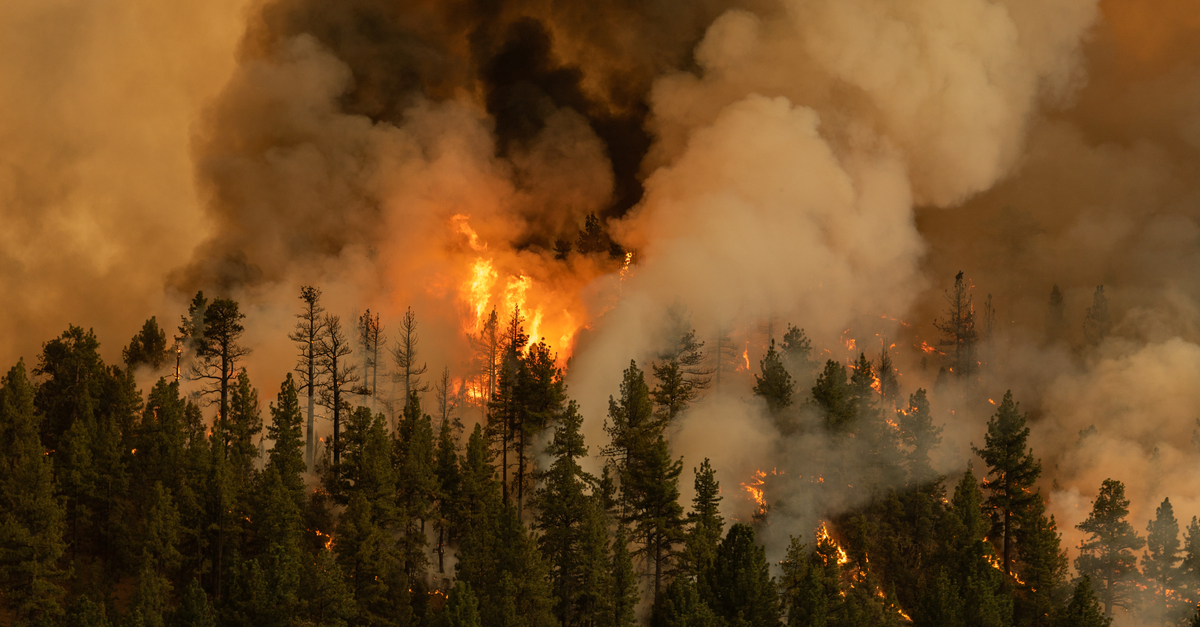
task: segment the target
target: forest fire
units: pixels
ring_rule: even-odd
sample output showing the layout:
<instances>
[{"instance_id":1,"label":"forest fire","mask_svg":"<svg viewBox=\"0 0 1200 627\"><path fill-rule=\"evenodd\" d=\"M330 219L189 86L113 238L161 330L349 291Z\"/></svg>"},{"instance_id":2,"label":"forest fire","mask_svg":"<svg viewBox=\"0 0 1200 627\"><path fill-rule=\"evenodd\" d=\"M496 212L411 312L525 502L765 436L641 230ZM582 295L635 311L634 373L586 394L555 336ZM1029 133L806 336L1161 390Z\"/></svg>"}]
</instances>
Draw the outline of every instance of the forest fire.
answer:
<instances>
[{"instance_id":1,"label":"forest fire","mask_svg":"<svg viewBox=\"0 0 1200 627\"><path fill-rule=\"evenodd\" d=\"M837 561L839 565L844 565L848 563L849 559L845 550L833 539L828 530L826 522L822 521L817 530L816 536L818 543L824 542L829 544L835 548L838 554Z\"/></svg>"}]
</instances>

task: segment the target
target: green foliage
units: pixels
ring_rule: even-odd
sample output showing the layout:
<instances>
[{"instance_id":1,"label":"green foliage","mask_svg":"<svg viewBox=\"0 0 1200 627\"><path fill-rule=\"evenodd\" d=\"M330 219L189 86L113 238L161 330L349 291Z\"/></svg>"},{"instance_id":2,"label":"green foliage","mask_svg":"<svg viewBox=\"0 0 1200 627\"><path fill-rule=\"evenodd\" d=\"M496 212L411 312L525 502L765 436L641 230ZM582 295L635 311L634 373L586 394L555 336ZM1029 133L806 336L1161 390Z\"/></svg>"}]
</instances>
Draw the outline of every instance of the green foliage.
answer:
<instances>
[{"instance_id":1,"label":"green foliage","mask_svg":"<svg viewBox=\"0 0 1200 627\"><path fill-rule=\"evenodd\" d=\"M1099 595L1106 615L1111 617L1113 606L1129 608L1135 601L1137 571L1134 551L1145 545L1145 540L1138 536L1127 520L1129 501L1125 496L1124 485L1119 481L1107 478L1103 483L1087 519L1076 527L1090 536L1081 545L1075 564L1077 570L1103 585Z\"/></svg>"},{"instance_id":2,"label":"green foliage","mask_svg":"<svg viewBox=\"0 0 1200 627\"><path fill-rule=\"evenodd\" d=\"M42 420L34 405L34 390L27 377L23 362L19 362L4 376L0 393L0 539L0 590L4 590L0 600L15 619L17 626L55 618L62 612L59 602L63 591L54 582L65 574L56 566L65 549L63 537L65 515L62 504L55 496L52 458L43 447L38 435Z\"/></svg>"},{"instance_id":3,"label":"green foliage","mask_svg":"<svg viewBox=\"0 0 1200 627\"><path fill-rule=\"evenodd\" d=\"M756 373L755 378L754 394L764 399L770 412L775 416L793 404L794 385L792 377L784 366L783 361L776 349L772 338L767 353L760 362L761 376Z\"/></svg>"},{"instance_id":4,"label":"green foliage","mask_svg":"<svg viewBox=\"0 0 1200 627\"><path fill-rule=\"evenodd\" d=\"M130 342L122 351L122 357L127 366L131 368L141 364L147 365L156 370L160 368L165 364L169 354L165 332L158 325L155 317L151 317L144 324L138 334L134 335Z\"/></svg>"},{"instance_id":5,"label":"green foliage","mask_svg":"<svg viewBox=\"0 0 1200 627\"><path fill-rule=\"evenodd\" d=\"M1030 431L1026 424L1025 415L1020 413L1009 390L989 422L984 448L973 448L989 467L988 478L983 481L983 488L990 493L985 503L992 516L992 525L989 537L1001 550L1001 568L1006 573L1011 573L1013 560L1017 556L1014 547L1014 535L1021 521L1027 518L1030 510L1042 497L1031 488L1041 473L1041 464L1026 446Z\"/></svg>"},{"instance_id":6,"label":"green foliage","mask_svg":"<svg viewBox=\"0 0 1200 627\"><path fill-rule=\"evenodd\" d=\"M1169 618L1179 614L1179 603L1171 598L1171 592L1179 588L1180 578L1179 564L1182 560L1179 535L1179 526L1168 497L1157 507L1155 519L1150 521L1147 528L1146 550L1142 558L1143 575L1150 585L1147 592L1151 597L1149 615L1162 624L1166 624Z\"/></svg>"},{"instance_id":7,"label":"green foliage","mask_svg":"<svg viewBox=\"0 0 1200 627\"><path fill-rule=\"evenodd\" d=\"M684 540L683 566L695 577L701 576L713 567L717 550L724 532L724 522L719 509L721 500L719 484L715 477L715 472L708 458L705 458L700 467L695 470L693 506L687 517L687 529Z\"/></svg>"},{"instance_id":8,"label":"green foliage","mask_svg":"<svg viewBox=\"0 0 1200 627\"><path fill-rule=\"evenodd\" d=\"M288 373L281 386L275 402L270 405L272 421L266 430L266 436L274 443L268 454L266 471L274 470L299 508L305 497L305 488L303 475L306 469L303 451L302 415L297 390L292 375Z\"/></svg>"},{"instance_id":9,"label":"green foliage","mask_svg":"<svg viewBox=\"0 0 1200 627\"><path fill-rule=\"evenodd\" d=\"M652 623L653 627L723 627L728 624L713 612L701 597L695 582L689 577L676 577L668 587L655 610Z\"/></svg>"},{"instance_id":10,"label":"green foliage","mask_svg":"<svg viewBox=\"0 0 1200 627\"><path fill-rule=\"evenodd\" d=\"M780 610L774 581L770 576L763 548L756 543L753 530L748 526L741 524L734 524L718 548L714 566L705 579L709 605L715 614L725 619L731 627L744 626L775 625L780 621Z\"/></svg>"},{"instance_id":11,"label":"green foliage","mask_svg":"<svg viewBox=\"0 0 1200 627\"><path fill-rule=\"evenodd\" d=\"M933 425L930 407L925 389L919 389L909 396L908 408L897 412L901 443L908 449L904 456L904 464L907 474L907 483L911 488L934 480L936 476L930 461L930 451L938 446L941 441L942 427Z\"/></svg>"},{"instance_id":12,"label":"green foliage","mask_svg":"<svg viewBox=\"0 0 1200 627\"><path fill-rule=\"evenodd\" d=\"M1067 606L1054 614L1053 627L1108 627L1113 620L1105 616L1092 588L1092 580L1085 574L1078 582Z\"/></svg>"},{"instance_id":13,"label":"green foliage","mask_svg":"<svg viewBox=\"0 0 1200 627\"><path fill-rule=\"evenodd\" d=\"M170 622L171 627L216 627L216 621L214 617L212 608L206 595L198 580L193 579L184 592L177 610L174 613Z\"/></svg>"},{"instance_id":14,"label":"green foliage","mask_svg":"<svg viewBox=\"0 0 1200 627\"><path fill-rule=\"evenodd\" d=\"M821 412L827 429L832 432L845 432L851 429L857 413L855 398L851 392L845 369L839 362L827 360L823 372L818 376L812 391L813 401Z\"/></svg>"}]
</instances>

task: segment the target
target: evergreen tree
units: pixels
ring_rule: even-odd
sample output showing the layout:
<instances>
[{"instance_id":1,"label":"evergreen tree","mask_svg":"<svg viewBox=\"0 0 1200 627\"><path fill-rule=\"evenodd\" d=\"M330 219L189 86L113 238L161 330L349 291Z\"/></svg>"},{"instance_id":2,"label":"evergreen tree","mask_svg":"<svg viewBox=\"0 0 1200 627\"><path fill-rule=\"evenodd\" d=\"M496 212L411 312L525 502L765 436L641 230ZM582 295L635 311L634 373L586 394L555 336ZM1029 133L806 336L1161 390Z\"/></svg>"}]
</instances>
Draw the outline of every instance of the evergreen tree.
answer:
<instances>
[{"instance_id":1,"label":"evergreen tree","mask_svg":"<svg viewBox=\"0 0 1200 627\"><path fill-rule=\"evenodd\" d=\"M724 627L727 623L715 614L702 599L695 583L688 577L682 576L674 579L665 592L653 615L652 627Z\"/></svg>"},{"instance_id":2,"label":"evergreen tree","mask_svg":"<svg viewBox=\"0 0 1200 627\"><path fill-rule=\"evenodd\" d=\"M711 595L709 603L715 614L725 619L731 627L769 625L777 625L780 620L780 613L774 580L769 575L764 549L756 544L753 531L748 525L734 524L719 547L713 569L707 578L707 589Z\"/></svg>"},{"instance_id":3,"label":"evergreen tree","mask_svg":"<svg viewBox=\"0 0 1200 627\"><path fill-rule=\"evenodd\" d=\"M268 455L267 470L274 469L298 506L303 504L306 493L303 476L306 466L303 448L302 416L296 385L290 372L281 385L275 402L269 406L273 422L267 428L267 437L273 441L273 445Z\"/></svg>"},{"instance_id":4,"label":"evergreen tree","mask_svg":"<svg viewBox=\"0 0 1200 627\"><path fill-rule=\"evenodd\" d=\"M324 627L344 627L355 617L356 609L353 594L347 585L342 571L335 558L334 552L322 548L304 566L298 594L299 602L298 616L309 624Z\"/></svg>"},{"instance_id":5,"label":"evergreen tree","mask_svg":"<svg viewBox=\"0 0 1200 627\"><path fill-rule=\"evenodd\" d=\"M780 422L780 412L792 405L794 389L792 378L785 367L772 339L765 357L760 362L761 376L755 375L756 384L753 389L755 395L764 399L770 412Z\"/></svg>"},{"instance_id":6,"label":"evergreen tree","mask_svg":"<svg viewBox=\"0 0 1200 627\"><path fill-rule=\"evenodd\" d=\"M463 503L462 477L458 464L455 436L451 424L443 418L435 451L433 472L436 480L434 529L437 535L438 573L445 573L444 558L447 543L458 541L453 531L454 521L462 515Z\"/></svg>"},{"instance_id":7,"label":"evergreen tree","mask_svg":"<svg viewBox=\"0 0 1200 627\"><path fill-rule=\"evenodd\" d=\"M782 338L781 351L782 362L792 379L797 385L805 387L809 386L815 376L819 364L811 359L813 351L810 338L805 334L805 330L789 324L788 329Z\"/></svg>"},{"instance_id":8,"label":"evergreen tree","mask_svg":"<svg viewBox=\"0 0 1200 627\"><path fill-rule=\"evenodd\" d=\"M218 424L220 432L228 434L230 428L224 424L230 415L229 396L231 384L237 375L236 363L249 354L250 350L239 343L245 328L241 322L245 316L239 310L237 302L227 299L215 299L204 308L203 332L191 338L196 354L200 361L192 365L189 377L202 382L201 395L217 397L214 401L218 407ZM230 442L226 440L224 444L227 448Z\"/></svg>"},{"instance_id":9,"label":"evergreen tree","mask_svg":"<svg viewBox=\"0 0 1200 627\"><path fill-rule=\"evenodd\" d=\"M433 506L437 497L438 481L435 472L435 447L430 416L422 412L417 391L412 390L394 444L394 456L399 477L404 479L397 482L397 503L401 517L403 530L400 549L408 577L416 577L427 565L425 521L434 516Z\"/></svg>"},{"instance_id":10,"label":"evergreen tree","mask_svg":"<svg viewBox=\"0 0 1200 627\"><path fill-rule=\"evenodd\" d=\"M651 393L661 421L668 424L687 408L711 382L711 370L704 366L705 358L703 351L704 342L696 339L696 331L690 327L690 319L681 304L669 308L665 336L665 346L658 354L658 364L652 365L653 374L659 383Z\"/></svg>"},{"instance_id":11,"label":"evergreen tree","mask_svg":"<svg viewBox=\"0 0 1200 627\"><path fill-rule=\"evenodd\" d=\"M1196 599L1200 594L1200 520L1194 515L1185 532L1181 560L1178 571L1178 578L1180 587L1185 593L1185 598Z\"/></svg>"},{"instance_id":12,"label":"evergreen tree","mask_svg":"<svg viewBox=\"0 0 1200 627\"><path fill-rule=\"evenodd\" d=\"M228 450L228 454L235 477L243 488L248 488L255 466L255 460L259 455L258 440L262 430L262 420L257 391L251 385L247 372L244 368L239 371L236 383L232 388L227 418L223 422L224 431L223 438Z\"/></svg>"},{"instance_id":13,"label":"evergreen tree","mask_svg":"<svg viewBox=\"0 0 1200 627\"><path fill-rule=\"evenodd\" d=\"M695 470L693 506L687 517L688 528L685 536L684 565L692 576L699 577L711 570L715 561L716 552L724 532L724 521L720 514L719 505L721 500L720 487L709 459L705 458L700 467Z\"/></svg>"},{"instance_id":14,"label":"evergreen tree","mask_svg":"<svg viewBox=\"0 0 1200 627\"><path fill-rule=\"evenodd\" d=\"M575 246L576 251L583 255L589 255L607 252L611 246L607 236L603 231L599 220L593 212L586 215L584 227L580 230Z\"/></svg>"},{"instance_id":15,"label":"evergreen tree","mask_svg":"<svg viewBox=\"0 0 1200 627\"><path fill-rule=\"evenodd\" d=\"M969 287L964 280L963 271L956 274L954 287L944 294L948 304L944 319L934 320L934 326L945 336L937 345L954 348L950 370L955 376L960 378L973 375L977 368L976 358L978 334L975 328L974 311Z\"/></svg>"},{"instance_id":16,"label":"evergreen tree","mask_svg":"<svg viewBox=\"0 0 1200 627\"><path fill-rule=\"evenodd\" d=\"M1084 325L1084 335L1090 345L1097 345L1111 332L1111 321L1109 311L1108 300L1104 292L1104 286L1100 285L1094 290L1093 305L1087 309Z\"/></svg>"},{"instance_id":17,"label":"evergreen tree","mask_svg":"<svg viewBox=\"0 0 1200 627\"><path fill-rule=\"evenodd\" d=\"M624 526L619 525L613 543L607 610L605 618L598 623L606 627L633 627L636 623L635 611L640 599L636 576L630 556L627 550L628 540Z\"/></svg>"},{"instance_id":18,"label":"evergreen tree","mask_svg":"<svg viewBox=\"0 0 1200 627\"><path fill-rule=\"evenodd\" d=\"M972 448L988 464L989 472L982 485L990 494L985 503L992 513L993 523L990 536L1001 548L1001 566L1004 573L1012 574L1012 561L1016 554L1013 547L1014 535L1023 517L1040 497L1032 488L1041 472L1041 464L1026 447L1029 429L1026 425L1025 415L1020 413L1009 390L993 417L989 420L984 449Z\"/></svg>"},{"instance_id":19,"label":"evergreen tree","mask_svg":"<svg viewBox=\"0 0 1200 627\"><path fill-rule=\"evenodd\" d=\"M1017 550L1016 561L1020 572L1019 593L1015 602L1015 611L1018 626L1050 627L1052 615L1057 603L1056 595L1065 583L1068 565L1066 554L1060 547L1060 539L1054 517L1045 515L1045 508L1039 494L1025 513L1016 530Z\"/></svg>"},{"instance_id":20,"label":"evergreen tree","mask_svg":"<svg viewBox=\"0 0 1200 627\"><path fill-rule=\"evenodd\" d=\"M1167 625L1169 618L1177 614L1175 604L1170 597L1170 593L1178 588L1179 576L1179 564L1182 560L1180 548L1179 529L1169 498L1166 498L1156 510L1156 517L1147 524L1146 550L1142 558L1142 571L1151 586L1149 591L1153 599L1150 615L1155 617L1161 625Z\"/></svg>"},{"instance_id":21,"label":"evergreen tree","mask_svg":"<svg viewBox=\"0 0 1200 627\"><path fill-rule=\"evenodd\" d=\"M320 386L318 382L319 371L317 351L318 339L323 335L324 311L320 304L321 290L311 286L301 286L300 299L305 303L302 311L295 316L297 320L295 328L288 336L295 344L300 353L295 371L300 377L298 391L307 392L307 409L305 461L310 472L315 464L315 404L317 390Z\"/></svg>"},{"instance_id":22,"label":"evergreen tree","mask_svg":"<svg viewBox=\"0 0 1200 627\"><path fill-rule=\"evenodd\" d=\"M449 592L446 606L443 614L444 618L441 624L445 627L482 627L482 621L480 616L478 602L468 583L464 581L458 581L453 589Z\"/></svg>"},{"instance_id":23,"label":"evergreen tree","mask_svg":"<svg viewBox=\"0 0 1200 627\"><path fill-rule=\"evenodd\" d=\"M813 401L821 411L827 430L836 433L843 433L852 429L857 412L854 397L850 389L845 369L839 362L827 360L824 370L817 378L812 391Z\"/></svg>"},{"instance_id":24,"label":"evergreen tree","mask_svg":"<svg viewBox=\"0 0 1200 627\"><path fill-rule=\"evenodd\" d=\"M635 553L643 558L652 569L654 602L658 602L663 579L670 569L675 553L675 547L683 538L683 512L679 502L678 479L682 471L682 460L672 460L666 440L659 434L654 444L639 456L622 478L622 490L629 494L629 512L626 519L633 527L636 537L644 543Z\"/></svg>"},{"instance_id":25,"label":"evergreen tree","mask_svg":"<svg viewBox=\"0 0 1200 627\"><path fill-rule=\"evenodd\" d=\"M1113 606L1119 606L1128 609L1134 601L1135 581L1138 575L1134 551L1145 545L1145 540L1138 536L1127 519L1129 501L1125 496L1124 485L1119 481L1107 478L1103 483L1087 519L1076 527L1090 536L1079 547L1080 553L1075 562L1076 568L1081 574L1090 576L1103 584L1099 597L1104 606L1105 615L1111 617Z\"/></svg>"},{"instance_id":26,"label":"evergreen tree","mask_svg":"<svg viewBox=\"0 0 1200 627\"><path fill-rule=\"evenodd\" d=\"M585 542L591 503L586 492L595 480L579 466L578 460L587 456L587 448L581 433L582 419L573 401L555 431L554 438L545 451L554 460L543 478L544 484L534 495L533 505L537 511L534 528L541 533L537 540L538 547L549 564L551 589L557 600L555 614L562 625L573 625L577 622L579 599L589 573L584 570L582 546Z\"/></svg>"},{"instance_id":27,"label":"evergreen tree","mask_svg":"<svg viewBox=\"0 0 1200 627\"><path fill-rule=\"evenodd\" d=\"M562 375L548 346L542 341L529 347L527 355L521 362L516 393L519 417L517 422L514 445L517 461L517 473L515 479L517 491L517 515L522 517L525 490L534 472L533 467L535 461L529 453L532 442L556 419L563 415L566 396Z\"/></svg>"},{"instance_id":28,"label":"evergreen tree","mask_svg":"<svg viewBox=\"0 0 1200 627\"><path fill-rule=\"evenodd\" d=\"M83 594L69 607L59 624L65 627L110 627L111 623L108 618L105 606L92 601L87 594Z\"/></svg>"},{"instance_id":29,"label":"evergreen tree","mask_svg":"<svg viewBox=\"0 0 1200 627\"><path fill-rule=\"evenodd\" d=\"M904 463L907 473L908 485L914 487L933 480L937 477L930 460L930 451L938 446L941 442L942 427L933 425L930 407L925 389L918 389L915 393L910 394L907 408L896 413L900 430L900 441L909 449L904 456Z\"/></svg>"},{"instance_id":30,"label":"evergreen tree","mask_svg":"<svg viewBox=\"0 0 1200 627\"><path fill-rule=\"evenodd\" d=\"M193 579L184 592L178 607L172 616L171 627L217 627L212 608L205 593L198 580Z\"/></svg>"},{"instance_id":31,"label":"evergreen tree","mask_svg":"<svg viewBox=\"0 0 1200 627\"><path fill-rule=\"evenodd\" d=\"M1046 317L1045 339L1048 344L1065 340L1067 325L1065 315L1065 309L1063 296L1057 284L1054 284L1050 294Z\"/></svg>"},{"instance_id":32,"label":"evergreen tree","mask_svg":"<svg viewBox=\"0 0 1200 627\"><path fill-rule=\"evenodd\" d=\"M523 327L524 320L519 308L514 308L503 335L503 347L495 389L488 403L488 414L487 427L489 437L497 449L500 462L501 493L505 502L509 502L511 495L509 479L510 473L510 453L514 453L518 433L522 428L523 411L520 386L525 366L523 352L528 340Z\"/></svg>"},{"instance_id":33,"label":"evergreen tree","mask_svg":"<svg viewBox=\"0 0 1200 627\"><path fill-rule=\"evenodd\" d=\"M168 354L167 342L165 333L158 325L155 317L151 317L144 324L142 328L122 351L122 357L127 366L131 368L144 363L156 370L160 369L165 364Z\"/></svg>"},{"instance_id":34,"label":"evergreen tree","mask_svg":"<svg viewBox=\"0 0 1200 627\"><path fill-rule=\"evenodd\" d=\"M1067 606L1055 614L1054 627L1109 627L1113 619L1104 615L1101 607L1092 589L1092 581L1088 575L1084 575L1078 582Z\"/></svg>"},{"instance_id":35,"label":"evergreen tree","mask_svg":"<svg viewBox=\"0 0 1200 627\"><path fill-rule=\"evenodd\" d=\"M730 331L726 326L718 325L712 356L713 362L710 369L713 374L714 389L721 390L723 380L727 384L731 375L736 371L738 360L736 348L730 336Z\"/></svg>"},{"instance_id":36,"label":"evergreen tree","mask_svg":"<svg viewBox=\"0 0 1200 627\"><path fill-rule=\"evenodd\" d=\"M54 618L62 612L59 602L63 591L54 581L63 575L56 565L66 548L62 540L64 528L64 512L60 501L55 497L51 456L47 455L38 436L42 418L35 409L33 387L28 380L23 362L18 362L4 377L0 391L0 539L0 591L0 602L18 625L33 624Z\"/></svg>"},{"instance_id":37,"label":"evergreen tree","mask_svg":"<svg viewBox=\"0 0 1200 627\"><path fill-rule=\"evenodd\" d=\"M169 580L157 574L150 560L144 560L142 568L137 579L137 584L132 596L126 622L133 627L164 627L165 619L171 592L171 586Z\"/></svg>"}]
</instances>

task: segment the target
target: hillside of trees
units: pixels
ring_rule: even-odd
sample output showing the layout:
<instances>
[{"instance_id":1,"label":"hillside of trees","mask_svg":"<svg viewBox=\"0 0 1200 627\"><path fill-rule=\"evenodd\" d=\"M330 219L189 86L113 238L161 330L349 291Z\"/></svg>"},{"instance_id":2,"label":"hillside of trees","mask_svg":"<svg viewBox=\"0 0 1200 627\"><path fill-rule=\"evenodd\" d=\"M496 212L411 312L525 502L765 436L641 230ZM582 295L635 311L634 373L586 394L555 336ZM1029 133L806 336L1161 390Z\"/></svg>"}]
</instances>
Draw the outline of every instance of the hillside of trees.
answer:
<instances>
[{"instance_id":1,"label":"hillside of trees","mask_svg":"<svg viewBox=\"0 0 1200 627\"><path fill-rule=\"evenodd\" d=\"M831 514L817 529L795 529L783 561L770 565L758 537L771 521L771 503L745 524L722 519L722 489L710 461L688 469L672 450L668 427L722 375L720 341L711 356L688 327L646 369L631 361L609 403L603 442L584 441L581 416L550 348L527 337L521 311L495 312L471 339L477 368L469 381L457 387L448 372L429 374L420 356L417 317L409 310L387 342L378 316L368 312L349 325L324 310L319 289L305 287L292 334L300 359L277 390L255 390L240 363L253 347L243 345L244 317L235 301L197 294L173 337L152 318L124 348L122 364L105 364L94 334L75 325L45 343L36 360L11 365L0 384L0 625L151 627L349 625L456 627L651 626L1102 626L1119 610L1159 625L1200 624L1200 521L1181 526L1166 499L1143 535L1128 517L1128 501L1118 477L1100 486L1072 572L1038 483L1043 469L1027 445L1026 417L1010 393L999 402L974 452L987 466L940 477L929 460L942 432L924 388L900 398L889 356L816 364L805 332L791 326L760 362L754 388L784 436L811 430L857 445L861 480L850 486L829 469L811 490L854 490L863 506ZM942 321L948 377L969 377L977 364L974 313L960 276ZM133 371L146 367L170 374L139 391ZM331 422L331 437L314 438L317 406ZM1088 335L1107 332L1098 304L1088 317ZM483 422L466 429L462 416L475 397ZM680 482L692 482L695 497L683 503ZM592 475L583 460L599 457L603 471ZM384 399L384 379L398 390ZM1062 332L1054 317L1047 332Z\"/></svg>"}]
</instances>

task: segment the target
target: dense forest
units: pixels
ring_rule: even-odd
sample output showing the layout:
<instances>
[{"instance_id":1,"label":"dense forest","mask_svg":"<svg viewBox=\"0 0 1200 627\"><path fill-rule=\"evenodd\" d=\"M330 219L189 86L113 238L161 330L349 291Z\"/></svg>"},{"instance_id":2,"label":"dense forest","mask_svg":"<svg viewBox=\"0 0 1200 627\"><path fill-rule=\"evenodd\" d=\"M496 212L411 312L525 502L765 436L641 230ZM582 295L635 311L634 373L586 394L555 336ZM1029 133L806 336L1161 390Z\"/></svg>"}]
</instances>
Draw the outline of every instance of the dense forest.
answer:
<instances>
[{"instance_id":1,"label":"dense forest","mask_svg":"<svg viewBox=\"0 0 1200 627\"><path fill-rule=\"evenodd\" d=\"M123 364L105 364L95 334L75 325L44 345L34 364L13 364L0 385L0 622L7 625L136 626L268 625L603 626L1101 626L1118 610L1152 624L1200 624L1200 523L1194 517L1183 531L1166 499L1142 536L1128 519L1128 498L1116 477L1100 485L1072 571L1039 487L1042 465L1028 448L1026 418L1010 393L998 402L974 453L987 465L951 477L936 474L929 456L942 440L924 388L900 398L890 355L819 364L804 330L792 326L761 360L753 389L785 436L810 430L855 445L856 484L826 467L805 489L854 492L860 505L830 514L816 529L787 529L792 539L781 562L769 564L759 537L787 496L771 499L773 474L760 474L761 511L741 524L722 519L723 492L709 461L687 470L672 451L670 426L724 371L721 346L708 353L694 331L681 325L670 349L643 367L632 360L610 399L603 442L584 442L581 414L564 382L564 367L546 345L528 338L521 310L492 314L471 339L476 368L468 385L428 373L418 353L417 317L410 309L390 344L383 339L379 317L368 312L349 325L324 310L319 289L304 287L292 335L301 358L264 405L240 362L253 348L242 343L245 316L233 300L196 295L173 338L152 317L123 350ZM975 311L960 273L938 325L946 364L938 383L976 402L968 382L979 365ZM1108 332L1103 290L1084 321L1090 338ZM138 369L172 373L142 392L133 376ZM1062 331L1061 297L1051 296L1048 334ZM317 405L332 425L330 438L313 437ZM692 482L695 498L681 503L680 483ZM391 380L396 394L383 395L380 378ZM463 426L467 408L483 418Z\"/></svg>"}]
</instances>

